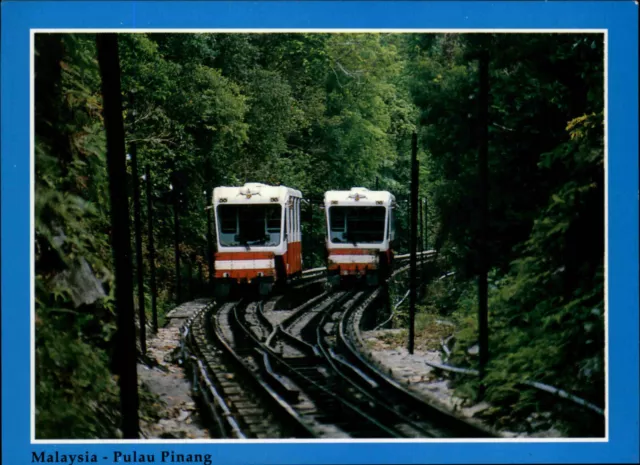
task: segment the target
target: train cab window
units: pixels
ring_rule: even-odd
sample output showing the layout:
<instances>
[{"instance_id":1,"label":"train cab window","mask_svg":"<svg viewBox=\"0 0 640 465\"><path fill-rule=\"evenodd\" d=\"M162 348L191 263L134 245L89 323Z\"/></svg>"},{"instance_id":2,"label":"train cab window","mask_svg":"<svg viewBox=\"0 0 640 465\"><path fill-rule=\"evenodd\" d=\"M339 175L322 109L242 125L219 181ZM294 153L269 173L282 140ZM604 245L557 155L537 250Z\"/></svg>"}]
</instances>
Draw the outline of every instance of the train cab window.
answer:
<instances>
[{"instance_id":1,"label":"train cab window","mask_svg":"<svg viewBox=\"0 0 640 465\"><path fill-rule=\"evenodd\" d=\"M343 207L333 207L329 209L330 224L330 228L332 239L335 237L340 237L340 235L346 231L346 226L345 219L346 221L345 211ZM340 233L338 234L333 234L334 233Z\"/></svg>"},{"instance_id":2,"label":"train cab window","mask_svg":"<svg viewBox=\"0 0 640 465\"><path fill-rule=\"evenodd\" d=\"M224 214L226 211L222 214L219 213L226 208L226 206L218 208L219 215L220 229L220 234L236 234L238 226L237 221L238 220L237 215L233 214Z\"/></svg>"},{"instance_id":3,"label":"train cab window","mask_svg":"<svg viewBox=\"0 0 640 465\"><path fill-rule=\"evenodd\" d=\"M219 242L222 247L253 246L278 246L281 239L281 229L280 225L281 213L281 206L277 204L256 204L254 205L218 205L216 212L219 228Z\"/></svg>"},{"instance_id":4,"label":"train cab window","mask_svg":"<svg viewBox=\"0 0 640 465\"><path fill-rule=\"evenodd\" d=\"M271 233L275 233L279 234L281 229L281 208L274 208L272 209L268 209L265 216L266 226L266 231L271 234Z\"/></svg>"},{"instance_id":5,"label":"train cab window","mask_svg":"<svg viewBox=\"0 0 640 465\"><path fill-rule=\"evenodd\" d=\"M359 207L329 207L330 239L332 243L379 243L383 241L387 227L386 222L386 207Z\"/></svg>"}]
</instances>

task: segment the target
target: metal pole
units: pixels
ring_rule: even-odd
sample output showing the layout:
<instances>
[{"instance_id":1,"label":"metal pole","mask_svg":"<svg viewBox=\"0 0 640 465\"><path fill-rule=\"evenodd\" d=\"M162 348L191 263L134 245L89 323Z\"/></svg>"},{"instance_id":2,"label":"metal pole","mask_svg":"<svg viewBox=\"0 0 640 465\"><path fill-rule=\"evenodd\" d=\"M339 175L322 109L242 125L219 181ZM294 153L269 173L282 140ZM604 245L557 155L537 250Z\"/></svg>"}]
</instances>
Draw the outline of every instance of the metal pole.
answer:
<instances>
[{"instance_id":1,"label":"metal pole","mask_svg":"<svg viewBox=\"0 0 640 465\"><path fill-rule=\"evenodd\" d=\"M157 296L155 266L155 254L153 234L153 211L152 188L151 174L149 165L145 165L146 188L147 200L147 215L148 223L147 227L148 231L148 250L150 274L152 317L153 330L156 334L158 330L157 305L156 296Z\"/></svg>"},{"instance_id":2,"label":"metal pole","mask_svg":"<svg viewBox=\"0 0 640 465\"><path fill-rule=\"evenodd\" d=\"M117 318L117 336L118 340L116 362L118 366L123 438L139 438L139 400L138 396L135 333L129 221L129 211L126 186L123 182L126 178L125 141L122 111L120 77L117 36L114 32L96 35L98 59L102 80L103 112L106 131L107 154L112 230L112 241L115 270L115 291Z\"/></svg>"},{"instance_id":3,"label":"metal pole","mask_svg":"<svg viewBox=\"0 0 640 465\"><path fill-rule=\"evenodd\" d=\"M478 298L479 302L478 311L479 341L479 372L481 383L478 397L482 398L484 394L484 386L483 382L486 364L488 360L488 285L487 281L488 265L488 252L487 248L488 230L488 116L489 93L488 72L489 61L488 52L483 51L479 58L479 97L478 101L479 138L478 170L479 176L480 224L478 238L478 258L479 264L478 287Z\"/></svg>"},{"instance_id":4,"label":"metal pole","mask_svg":"<svg viewBox=\"0 0 640 465\"><path fill-rule=\"evenodd\" d=\"M193 299L193 275L192 277L193 269L193 265L191 257L187 257L186 263L187 267L187 299Z\"/></svg>"},{"instance_id":5,"label":"metal pole","mask_svg":"<svg viewBox=\"0 0 640 465\"><path fill-rule=\"evenodd\" d=\"M420 232L420 239L419 243L420 251L423 252L425 251L424 244L424 233L423 212L423 208L424 200L420 198L418 205L419 212ZM424 253L421 253L421 257L420 260L421 264L420 279L420 294L424 296L425 286L425 260Z\"/></svg>"},{"instance_id":6,"label":"metal pole","mask_svg":"<svg viewBox=\"0 0 640 465\"><path fill-rule=\"evenodd\" d=\"M213 293L214 285L214 262L213 260L214 256L213 243L212 230L212 226L211 209L207 208L207 233L208 253L207 257L208 261L209 281L209 291ZM210 196L208 197L205 189L205 199L206 197L205 207L208 207L209 200Z\"/></svg>"},{"instance_id":7,"label":"metal pole","mask_svg":"<svg viewBox=\"0 0 640 465\"><path fill-rule=\"evenodd\" d=\"M415 320L415 311L417 296L416 292L417 264L416 257L417 245L418 187L418 171L417 148L417 133L414 132L412 139L412 163L411 196L411 226L410 259L410 312L409 333L408 350L410 354L414 354Z\"/></svg>"},{"instance_id":8,"label":"metal pole","mask_svg":"<svg viewBox=\"0 0 640 465\"><path fill-rule=\"evenodd\" d=\"M313 219L314 221L313 212L313 203L310 199L309 203L310 213L310 219L309 226L310 224L309 233L309 241L310 239L309 248L310 262L308 266L311 266L311 262L313 259L313 254L312 250L314 245L313 236L314 228Z\"/></svg>"},{"instance_id":9,"label":"metal pole","mask_svg":"<svg viewBox=\"0 0 640 465\"><path fill-rule=\"evenodd\" d=\"M136 259L139 313L140 335L140 345L142 354L146 354L146 321L144 295L144 277L142 243L141 236L142 232L141 219L140 194L138 174L137 155L137 148L135 142L131 146L131 157L133 180L134 225L136 254Z\"/></svg>"},{"instance_id":10,"label":"metal pole","mask_svg":"<svg viewBox=\"0 0 640 465\"><path fill-rule=\"evenodd\" d=\"M424 251L424 232L423 215L423 211L424 199L420 199L418 206L419 212L420 240L420 245L419 243L420 251Z\"/></svg>"},{"instance_id":11,"label":"metal pole","mask_svg":"<svg viewBox=\"0 0 640 465\"><path fill-rule=\"evenodd\" d=\"M179 305L181 302L181 282L180 269L179 232L179 199L177 191L177 186L172 186L173 195L174 225L174 242L175 262L176 296L176 301Z\"/></svg>"},{"instance_id":12,"label":"metal pole","mask_svg":"<svg viewBox=\"0 0 640 465\"><path fill-rule=\"evenodd\" d=\"M424 250L428 250L428 199L426 196L424 199L424 214L425 226L424 245Z\"/></svg>"},{"instance_id":13,"label":"metal pole","mask_svg":"<svg viewBox=\"0 0 640 465\"><path fill-rule=\"evenodd\" d=\"M201 259L198 263L199 271L199 291L201 294L203 293L205 288L204 284L203 275L203 264ZM202 256L204 259L204 252Z\"/></svg>"}]
</instances>

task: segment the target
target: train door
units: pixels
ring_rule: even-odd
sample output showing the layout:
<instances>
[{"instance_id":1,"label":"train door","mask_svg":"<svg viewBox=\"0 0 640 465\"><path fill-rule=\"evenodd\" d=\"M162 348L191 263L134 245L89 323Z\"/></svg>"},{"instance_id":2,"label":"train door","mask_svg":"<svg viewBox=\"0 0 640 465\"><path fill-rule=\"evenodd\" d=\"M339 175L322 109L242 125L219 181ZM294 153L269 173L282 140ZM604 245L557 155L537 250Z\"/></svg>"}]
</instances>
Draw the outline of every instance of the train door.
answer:
<instances>
[{"instance_id":1,"label":"train door","mask_svg":"<svg viewBox=\"0 0 640 465\"><path fill-rule=\"evenodd\" d=\"M290 209L291 197L285 205L286 217L286 234L287 242L286 246L287 248L285 256L287 277L288 278L290 274L290 270L292 242L293 239L291 229L291 207Z\"/></svg>"},{"instance_id":2,"label":"train door","mask_svg":"<svg viewBox=\"0 0 640 465\"><path fill-rule=\"evenodd\" d=\"M300 218L301 199L296 197L295 202L295 219L296 229L296 245L295 252L296 250L295 263L295 272L297 273L302 271L301 261L302 257L301 252L301 247L302 243L301 236L301 216Z\"/></svg>"}]
</instances>

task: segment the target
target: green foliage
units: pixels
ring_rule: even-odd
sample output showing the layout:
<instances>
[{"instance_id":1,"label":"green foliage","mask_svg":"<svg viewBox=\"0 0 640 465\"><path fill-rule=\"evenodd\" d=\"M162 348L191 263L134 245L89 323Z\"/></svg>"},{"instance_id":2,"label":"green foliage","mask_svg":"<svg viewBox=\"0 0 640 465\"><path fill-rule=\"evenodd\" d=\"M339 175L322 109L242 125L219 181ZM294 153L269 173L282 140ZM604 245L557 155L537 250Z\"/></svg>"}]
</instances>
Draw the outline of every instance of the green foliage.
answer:
<instances>
[{"instance_id":1,"label":"green foliage","mask_svg":"<svg viewBox=\"0 0 640 465\"><path fill-rule=\"evenodd\" d=\"M110 374L108 352L95 346L109 344L115 324L104 325L95 315L68 310L68 302L60 302L61 308L38 306L36 325L36 427L36 434L39 439L116 438L116 429L119 424L119 411L118 392L114 377ZM87 333L93 334L93 339L102 338L101 345L87 337ZM96 329L90 326L102 325L102 332L98 333ZM63 300L59 294L55 300Z\"/></svg>"},{"instance_id":2,"label":"green foliage","mask_svg":"<svg viewBox=\"0 0 640 465\"><path fill-rule=\"evenodd\" d=\"M596 403L603 397L603 166L602 133L603 45L599 35L312 34L120 34L121 81L127 148L136 145L139 169L151 168L159 318L175 304L175 272L173 259L174 201L179 203L183 289L198 289L197 268L201 262L207 278L205 210L212 187L253 181L289 185L316 199L329 189L379 185L397 195L397 250L404 253L408 247L411 133L420 133L420 198L426 200L429 247L440 250L442 272L456 270L456 276L433 287L423 315L448 314L460 327L455 362L476 363L464 350L475 342L477 247L477 51L490 49L490 222L492 359L489 396L504 408L525 412L533 408L531 394L515 395L514 383L524 375L575 389ZM113 436L115 388L109 365L113 344L113 270L110 243L109 194L99 72L93 35L36 34L36 202L37 430L40 437ZM324 265L324 213L315 206L312 223L303 222L305 267ZM76 308L76 290L65 276L85 261L107 295ZM146 251L146 189L142 189L143 247ZM419 327L432 328L434 318L423 316ZM127 184L141 176L128 168ZM476 387L465 383L460 387L471 395ZM97 405L104 410L90 427ZM396 322L407 321L402 308Z\"/></svg>"},{"instance_id":3,"label":"green foliage","mask_svg":"<svg viewBox=\"0 0 640 465\"><path fill-rule=\"evenodd\" d=\"M438 232L437 242L445 258L456 271L461 290L456 297L457 342L451 363L475 367L478 358L466 350L477 342L476 257L477 205L474 199L477 182L475 127L477 80L475 53L484 48L490 51L490 239L488 244L492 269L489 280L490 361L486 378L488 399L498 407L490 413L501 421L516 421L541 408L546 399L532 390L523 389L521 381L536 380L564 388L596 404L604 405L604 276L603 61L601 36L542 35L439 36L425 43L416 39L412 65L417 72L414 94L421 111L423 126L422 139L427 156L426 176L433 195ZM460 381L460 394L474 397L477 388L475 381Z\"/></svg>"}]
</instances>

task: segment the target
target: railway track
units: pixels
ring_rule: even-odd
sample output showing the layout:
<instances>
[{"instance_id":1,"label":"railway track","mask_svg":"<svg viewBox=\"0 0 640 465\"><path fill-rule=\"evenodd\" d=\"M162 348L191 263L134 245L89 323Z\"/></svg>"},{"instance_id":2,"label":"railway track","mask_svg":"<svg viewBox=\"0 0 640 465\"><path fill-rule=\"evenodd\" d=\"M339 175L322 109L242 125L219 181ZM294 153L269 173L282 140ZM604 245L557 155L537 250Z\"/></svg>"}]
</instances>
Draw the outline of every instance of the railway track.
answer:
<instances>
[{"instance_id":1,"label":"railway track","mask_svg":"<svg viewBox=\"0 0 640 465\"><path fill-rule=\"evenodd\" d=\"M485 437L486 433L429 405L380 370L362 354L359 328L363 314L381 304L383 288L343 291L322 291L322 286L316 286L323 278L323 269L307 273L306 285L296 291L304 297L296 308L277 314L278 298L259 300L247 299L206 306L188 323L194 382L209 408L220 437L261 438L313 437L320 438L380 438ZM402 266L394 274L404 271Z\"/></svg>"},{"instance_id":2,"label":"railway track","mask_svg":"<svg viewBox=\"0 0 640 465\"><path fill-rule=\"evenodd\" d=\"M344 312L337 326L337 333L338 344L345 359L357 368L375 384L375 388L371 391L391 408L410 420L433 437L485 438L495 436L492 432L456 417L447 412L428 403L382 370L367 358L365 354L365 344L360 333L360 329L364 315L373 309L374 305L362 305L357 308L353 307ZM377 289L370 297L370 303L380 296L381 289Z\"/></svg>"},{"instance_id":3,"label":"railway track","mask_svg":"<svg viewBox=\"0 0 640 465\"><path fill-rule=\"evenodd\" d=\"M257 335L264 334L265 327L263 318L254 318L254 307L260 307L260 302L252 302L246 305L235 305L234 310L236 333L242 335L236 339L237 348L241 346L240 339L252 342L254 347L244 346L243 350L253 350L261 355L264 367L269 369L273 386L288 398L291 406L306 422L312 430L315 437L340 438L355 437L388 437L390 433L387 428L370 417L350 399L336 392L335 380L329 367L323 361L320 353L311 343L296 337L298 329L303 334L324 312L345 300L346 293L336 295L328 295L306 310L294 313L283 325L294 331L296 336L284 329L282 324L275 326L266 339L262 339ZM255 325L261 325L262 329L256 330Z\"/></svg>"},{"instance_id":4,"label":"railway track","mask_svg":"<svg viewBox=\"0 0 640 465\"><path fill-rule=\"evenodd\" d=\"M192 354L190 362L192 369L194 388L201 398L211 418L218 437L227 438L267 438L312 437L311 433L299 419L296 413L290 410L287 402L272 389L260 376L256 376L251 365L229 345L229 335L224 324L220 321L213 327L212 318L224 318L231 304L211 305L202 310L189 322L188 347Z\"/></svg>"}]
</instances>

